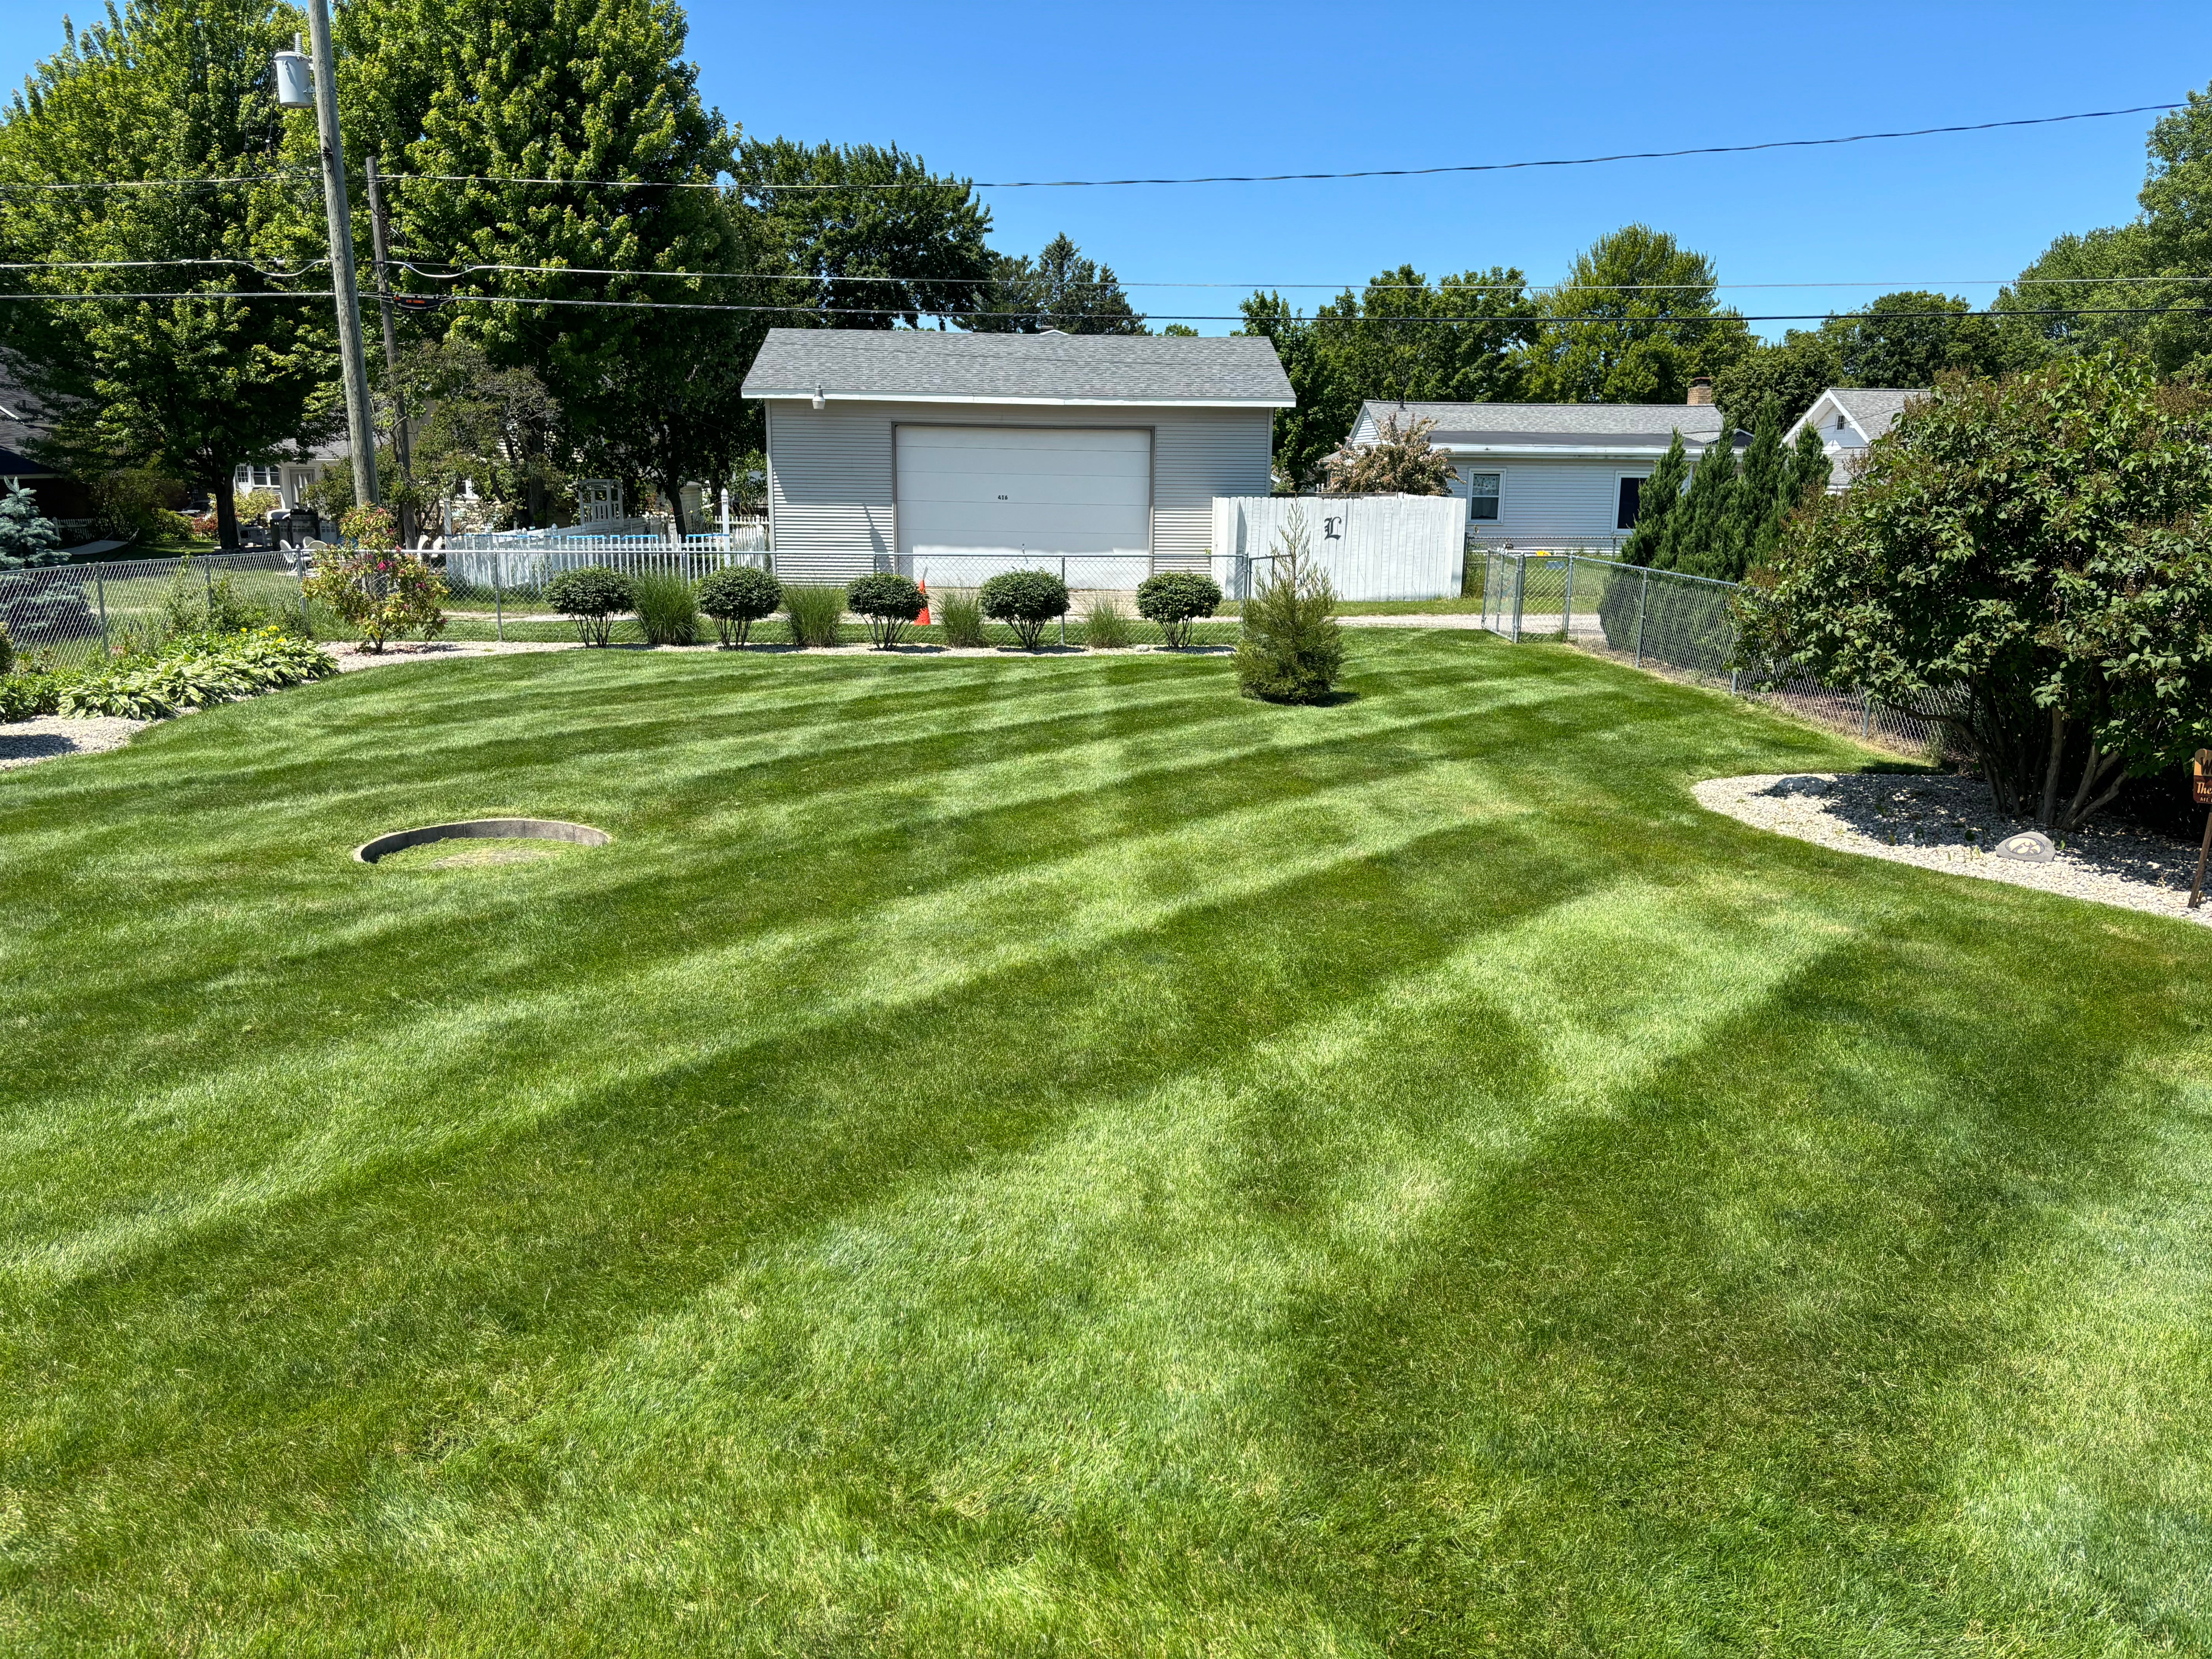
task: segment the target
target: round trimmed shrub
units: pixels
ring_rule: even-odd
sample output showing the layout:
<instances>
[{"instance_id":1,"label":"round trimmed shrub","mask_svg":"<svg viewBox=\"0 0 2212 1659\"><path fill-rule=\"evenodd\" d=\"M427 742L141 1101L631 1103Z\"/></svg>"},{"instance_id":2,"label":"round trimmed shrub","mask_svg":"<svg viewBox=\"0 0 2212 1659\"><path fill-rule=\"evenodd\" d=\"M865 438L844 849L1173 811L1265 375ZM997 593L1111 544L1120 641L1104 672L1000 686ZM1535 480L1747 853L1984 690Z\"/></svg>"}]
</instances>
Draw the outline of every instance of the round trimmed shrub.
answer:
<instances>
[{"instance_id":1,"label":"round trimmed shrub","mask_svg":"<svg viewBox=\"0 0 2212 1659\"><path fill-rule=\"evenodd\" d=\"M633 609L634 590L629 576L605 566L588 566L559 573L545 584L545 599L554 609L574 621L581 641L587 646L605 647L611 635L611 617Z\"/></svg>"},{"instance_id":2,"label":"round trimmed shrub","mask_svg":"<svg viewBox=\"0 0 2212 1659\"><path fill-rule=\"evenodd\" d=\"M782 586L768 571L749 565L717 568L701 579L697 588L699 609L716 622L723 647L743 646L747 643L751 624L774 613L782 605Z\"/></svg>"},{"instance_id":3,"label":"round trimmed shrub","mask_svg":"<svg viewBox=\"0 0 2212 1659\"><path fill-rule=\"evenodd\" d=\"M848 608L865 620L872 643L878 648L890 648L927 607L927 597L912 580L895 574L879 572L860 578L848 587L846 602Z\"/></svg>"},{"instance_id":4,"label":"round trimmed shrub","mask_svg":"<svg viewBox=\"0 0 2212 1659\"><path fill-rule=\"evenodd\" d=\"M1213 615L1222 600L1222 589L1207 576L1188 572L1167 572L1155 574L1140 582L1135 592L1139 615L1161 626L1165 644L1173 649L1188 646L1194 621Z\"/></svg>"},{"instance_id":5,"label":"round trimmed shrub","mask_svg":"<svg viewBox=\"0 0 2212 1659\"><path fill-rule=\"evenodd\" d=\"M1067 614L1071 605L1068 589L1058 575L1041 571L1020 570L1003 573L985 581L977 596L984 617L1012 626L1023 649L1039 649L1045 625Z\"/></svg>"}]
</instances>

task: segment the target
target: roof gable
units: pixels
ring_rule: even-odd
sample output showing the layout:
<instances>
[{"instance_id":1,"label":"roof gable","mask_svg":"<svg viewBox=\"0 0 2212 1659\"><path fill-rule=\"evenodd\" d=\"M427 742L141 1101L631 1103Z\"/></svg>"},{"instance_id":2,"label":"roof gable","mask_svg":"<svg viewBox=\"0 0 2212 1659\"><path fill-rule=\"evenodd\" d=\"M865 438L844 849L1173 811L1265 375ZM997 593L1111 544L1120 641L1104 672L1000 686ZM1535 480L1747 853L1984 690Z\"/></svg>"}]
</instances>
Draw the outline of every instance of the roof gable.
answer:
<instances>
[{"instance_id":1,"label":"roof gable","mask_svg":"<svg viewBox=\"0 0 2212 1659\"><path fill-rule=\"evenodd\" d=\"M747 398L823 398L844 400L1145 404L1289 408L1297 403L1272 343L1263 337L1187 337L975 334L915 330L776 329L771 330L743 385Z\"/></svg>"}]
</instances>

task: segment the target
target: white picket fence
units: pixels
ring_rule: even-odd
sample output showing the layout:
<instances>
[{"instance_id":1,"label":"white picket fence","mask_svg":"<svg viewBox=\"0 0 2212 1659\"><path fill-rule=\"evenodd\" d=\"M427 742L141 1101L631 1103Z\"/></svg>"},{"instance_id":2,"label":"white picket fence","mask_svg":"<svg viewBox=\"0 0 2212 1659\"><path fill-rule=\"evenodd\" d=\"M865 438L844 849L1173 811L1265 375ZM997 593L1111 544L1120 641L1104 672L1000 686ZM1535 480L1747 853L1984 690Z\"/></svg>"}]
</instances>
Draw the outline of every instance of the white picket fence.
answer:
<instances>
[{"instance_id":1,"label":"white picket fence","mask_svg":"<svg viewBox=\"0 0 2212 1659\"><path fill-rule=\"evenodd\" d=\"M1231 598L1249 597L1241 590L1256 561L1260 570L1285 545L1295 518L1302 515L1310 550L1341 600L1412 600L1455 597L1461 592L1465 551L1466 504L1455 496L1362 495L1285 497L1267 496L1215 497L1213 504L1213 562L1218 573L1226 571Z\"/></svg>"}]
</instances>

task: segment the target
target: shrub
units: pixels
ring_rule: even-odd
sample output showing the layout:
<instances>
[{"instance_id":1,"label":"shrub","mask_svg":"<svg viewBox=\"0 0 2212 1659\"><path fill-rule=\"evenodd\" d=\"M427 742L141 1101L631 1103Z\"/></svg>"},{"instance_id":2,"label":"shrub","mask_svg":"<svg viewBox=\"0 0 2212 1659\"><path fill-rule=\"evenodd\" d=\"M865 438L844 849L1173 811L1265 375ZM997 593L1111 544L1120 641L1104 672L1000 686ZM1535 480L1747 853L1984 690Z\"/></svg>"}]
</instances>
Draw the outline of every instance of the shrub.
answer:
<instances>
[{"instance_id":1,"label":"shrub","mask_svg":"<svg viewBox=\"0 0 2212 1659\"><path fill-rule=\"evenodd\" d=\"M687 646L696 643L698 629L699 607L696 592L690 583L674 574L650 573L632 578L632 607L639 619L647 644L655 646Z\"/></svg>"},{"instance_id":2,"label":"shrub","mask_svg":"<svg viewBox=\"0 0 2212 1659\"><path fill-rule=\"evenodd\" d=\"M768 572L752 566L739 566L713 570L698 583L697 594L700 610L715 620L723 647L744 646L752 623L774 613L783 603L781 585Z\"/></svg>"},{"instance_id":3,"label":"shrub","mask_svg":"<svg viewBox=\"0 0 2212 1659\"><path fill-rule=\"evenodd\" d=\"M1193 623L1196 619L1212 616L1222 601L1222 589L1208 577L1190 572L1170 572L1154 574L1140 583L1135 592L1139 614L1161 627L1165 643L1171 648L1182 648L1188 645Z\"/></svg>"},{"instance_id":4,"label":"shrub","mask_svg":"<svg viewBox=\"0 0 2212 1659\"><path fill-rule=\"evenodd\" d=\"M324 678L337 672L336 663L318 647L270 628L243 635L184 635L151 655L102 660L76 673L58 677L58 713L76 715L106 715L157 720L185 709L237 700Z\"/></svg>"},{"instance_id":5,"label":"shrub","mask_svg":"<svg viewBox=\"0 0 2212 1659\"><path fill-rule=\"evenodd\" d=\"M1125 648L1133 642L1133 630L1117 596L1111 593L1097 593L1091 596L1081 622L1082 641L1087 647L1100 649Z\"/></svg>"},{"instance_id":6,"label":"shrub","mask_svg":"<svg viewBox=\"0 0 2212 1659\"><path fill-rule=\"evenodd\" d=\"M553 609L572 618L586 647L606 647L611 635L612 617L632 610L634 599L632 580L622 573L605 566L587 566L559 573L545 584L545 598Z\"/></svg>"},{"instance_id":7,"label":"shrub","mask_svg":"<svg viewBox=\"0 0 2212 1659\"><path fill-rule=\"evenodd\" d=\"M0 674L0 723L12 723L58 712L59 685L54 674L35 672Z\"/></svg>"},{"instance_id":8,"label":"shrub","mask_svg":"<svg viewBox=\"0 0 2212 1659\"><path fill-rule=\"evenodd\" d=\"M397 547L398 539L397 520L390 510L379 505L349 507L343 514L338 530L342 539L365 550L390 550Z\"/></svg>"},{"instance_id":9,"label":"shrub","mask_svg":"<svg viewBox=\"0 0 2212 1659\"><path fill-rule=\"evenodd\" d=\"M381 652L386 640L396 634L418 630L428 638L444 629L442 603L447 593L443 578L420 558L391 550L364 550L346 557L319 557L304 586L308 597L327 606L362 637L369 652Z\"/></svg>"},{"instance_id":10,"label":"shrub","mask_svg":"<svg viewBox=\"0 0 2212 1659\"><path fill-rule=\"evenodd\" d=\"M945 644L957 647L977 647L987 644L985 619L978 596L975 590L948 589L936 596L934 615L943 629Z\"/></svg>"},{"instance_id":11,"label":"shrub","mask_svg":"<svg viewBox=\"0 0 2212 1659\"><path fill-rule=\"evenodd\" d=\"M1002 573L988 580L979 591L979 602L984 616L1012 626L1023 649L1038 650L1045 625L1066 615L1071 605L1067 587L1058 575L1032 569Z\"/></svg>"},{"instance_id":12,"label":"shrub","mask_svg":"<svg viewBox=\"0 0 2212 1659\"><path fill-rule=\"evenodd\" d=\"M788 620L793 644L802 647L830 647L838 643L840 625L845 608L846 592L842 587L817 585L785 585L782 589L783 606Z\"/></svg>"},{"instance_id":13,"label":"shrub","mask_svg":"<svg viewBox=\"0 0 2212 1659\"><path fill-rule=\"evenodd\" d=\"M927 606L927 597L909 578L889 573L878 573L860 578L847 589L846 603L849 609L864 617L872 643L878 649L890 648Z\"/></svg>"},{"instance_id":14,"label":"shrub","mask_svg":"<svg viewBox=\"0 0 2212 1659\"><path fill-rule=\"evenodd\" d=\"M1243 694L1272 702L1312 703L1327 697L1341 667L1344 650L1340 627L1333 615L1334 595L1328 578L1312 561L1303 513L1294 512L1280 538L1279 556L1243 608L1243 635L1234 661Z\"/></svg>"},{"instance_id":15,"label":"shrub","mask_svg":"<svg viewBox=\"0 0 2212 1659\"><path fill-rule=\"evenodd\" d=\"M97 526L103 533L125 541L154 540L189 529L190 521L176 510L185 504L188 493L184 483L154 469L136 467L119 470L99 479L93 486L92 495Z\"/></svg>"},{"instance_id":16,"label":"shrub","mask_svg":"<svg viewBox=\"0 0 2212 1659\"><path fill-rule=\"evenodd\" d=\"M4 625L0 625L0 676L12 672L15 665L16 653L12 637Z\"/></svg>"}]
</instances>

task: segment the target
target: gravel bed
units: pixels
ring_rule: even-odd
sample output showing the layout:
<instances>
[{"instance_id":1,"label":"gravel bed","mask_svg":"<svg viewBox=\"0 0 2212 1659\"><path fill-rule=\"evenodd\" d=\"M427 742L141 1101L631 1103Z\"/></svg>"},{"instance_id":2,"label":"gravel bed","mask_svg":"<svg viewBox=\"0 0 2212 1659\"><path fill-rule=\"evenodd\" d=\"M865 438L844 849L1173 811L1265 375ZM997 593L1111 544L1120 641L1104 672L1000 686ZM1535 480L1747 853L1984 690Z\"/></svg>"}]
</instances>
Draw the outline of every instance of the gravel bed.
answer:
<instances>
[{"instance_id":1,"label":"gravel bed","mask_svg":"<svg viewBox=\"0 0 2212 1659\"><path fill-rule=\"evenodd\" d=\"M2197 847L2131 827L2097 824L2054 838L2058 851L2048 864L2016 861L1986 850L2033 825L1996 811L1986 785L1973 778L1935 775L1799 773L1736 777L1698 783L1692 791L1700 805L1760 828L1845 852L2068 895L2090 901L2203 923L2212 921L2212 901L2193 913L2186 906Z\"/></svg>"},{"instance_id":2,"label":"gravel bed","mask_svg":"<svg viewBox=\"0 0 2212 1659\"><path fill-rule=\"evenodd\" d=\"M70 755L102 752L123 747L138 732L155 722L123 718L50 715L0 726L0 770L12 769Z\"/></svg>"},{"instance_id":3,"label":"gravel bed","mask_svg":"<svg viewBox=\"0 0 2212 1659\"><path fill-rule=\"evenodd\" d=\"M576 642L485 641L392 641L380 653L370 653L356 643L337 643L325 646L342 673L379 666L496 655L580 649Z\"/></svg>"}]
</instances>

